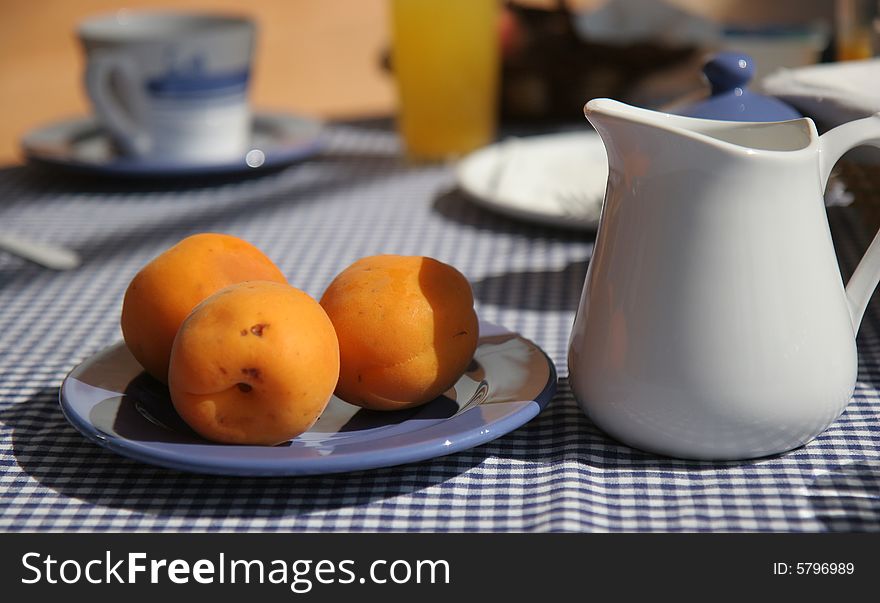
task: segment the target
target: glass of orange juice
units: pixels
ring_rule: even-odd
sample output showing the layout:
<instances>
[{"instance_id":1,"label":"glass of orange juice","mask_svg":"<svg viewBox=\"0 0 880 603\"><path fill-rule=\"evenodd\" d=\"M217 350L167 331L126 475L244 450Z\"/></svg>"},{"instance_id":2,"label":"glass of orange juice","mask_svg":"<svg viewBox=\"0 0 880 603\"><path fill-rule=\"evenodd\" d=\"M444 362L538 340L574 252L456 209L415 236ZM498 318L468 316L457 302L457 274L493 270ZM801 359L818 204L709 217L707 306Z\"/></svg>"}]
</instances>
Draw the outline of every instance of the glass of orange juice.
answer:
<instances>
[{"instance_id":1,"label":"glass of orange juice","mask_svg":"<svg viewBox=\"0 0 880 603\"><path fill-rule=\"evenodd\" d=\"M880 3L876 0L836 0L835 9L835 17L836 51L838 61L857 60L870 58L875 55L876 45L878 11Z\"/></svg>"},{"instance_id":2,"label":"glass of orange juice","mask_svg":"<svg viewBox=\"0 0 880 603\"><path fill-rule=\"evenodd\" d=\"M499 70L499 54L497 28L499 6L497 0L391 0L392 38L392 63L398 90L398 125L408 157L418 160L438 160L460 155L490 142L494 138L497 116L497 97Z\"/></svg>"}]
</instances>

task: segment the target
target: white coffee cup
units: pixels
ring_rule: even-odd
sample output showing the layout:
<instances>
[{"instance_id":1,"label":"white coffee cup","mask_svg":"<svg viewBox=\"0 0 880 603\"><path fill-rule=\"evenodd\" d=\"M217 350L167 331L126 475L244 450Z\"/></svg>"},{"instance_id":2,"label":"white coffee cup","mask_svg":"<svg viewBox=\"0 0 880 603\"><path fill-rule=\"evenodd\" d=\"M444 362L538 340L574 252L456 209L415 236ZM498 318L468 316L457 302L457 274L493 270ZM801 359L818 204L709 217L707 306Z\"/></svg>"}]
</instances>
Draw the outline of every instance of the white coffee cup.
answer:
<instances>
[{"instance_id":1,"label":"white coffee cup","mask_svg":"<svg viewBox=\"0 0 880 603\"><path fill-rule=\"evenodd\" d=\"M161 11L122 11L90 19L80 24L78 34L86 54L85 85L97 116L123 155L167 161L207 162L245 157L250 137L251 117L247 96L256 27L251 20L239 16Z\"/></svg>"}]
</instances>

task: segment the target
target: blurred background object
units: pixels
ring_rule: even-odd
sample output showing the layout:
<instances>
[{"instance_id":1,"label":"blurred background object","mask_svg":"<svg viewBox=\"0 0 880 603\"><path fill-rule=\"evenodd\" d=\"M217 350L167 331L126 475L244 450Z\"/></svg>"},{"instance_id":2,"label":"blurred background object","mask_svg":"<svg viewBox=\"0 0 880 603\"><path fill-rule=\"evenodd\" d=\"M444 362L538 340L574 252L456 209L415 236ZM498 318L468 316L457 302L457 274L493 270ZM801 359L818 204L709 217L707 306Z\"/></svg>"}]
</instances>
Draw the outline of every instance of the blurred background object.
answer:
<instances>
[{"instance_id":1,"label":"blurred background object","mask_svg":"<svg viewBox=\"0 0 880 603\"><path fill-rule=\"evenodd\" d=\"M506 3L511 16L514 42L505 43L502 100L502 115L509 119L567 119L579 112L585 100L596 97L611 97L633 104L655 108L681 103L683 98L704 96L710 92L700 70L708 55L719 50L741 51L754 57L756 88L764 75L782 67L792 67L815 63L828 43L834 9L832 0L749 2L662 0L559 0L543 2L522 0Z\"/></svg>"},{"instance_id":2,"label":"blurred background object","mask_svg":"<svg viewBox=\"0 0 880 603\"><path fill-rule=\"evenodd\" d=\"M836 0L835 7L835 48L837 60L857 60L869 58L875 55L877 50L878 0Z\"/></svg>"},{"instance_id":3,"label":"blurred background object","mask_svg":"<svg viewBox=\"0 0 880 603\"><path fill-rule=\"evenodd\" d=\"M513 25L512 41L505 44L501 99L502 117L509 119L554 120L569 121L580 113L585 101L595 97L611 97L635 104L658 105L700 86L699 66L702 61L702 48L710 45L717 36L711 23L707 20L671 6L660 0L610 0L596 9L579 7L574 3L559 0L548 8L510 2L507 6ZM665 33L670 27L678 33L669 38Z\"/></svg>"},{"instance_id":4,"label":"blurred background object","mask_svg":"<svg viewBox=\"0 0 880 603\"><path fill-rule=\"evenodd\" d=\"M816 26L831 34L838 4L833 0L653 0L644 3L633 0L513 0L505 2L498 33L503 57L501 112L504 119L580 121L582 104L591 97L605 95L647 106L660 106L684 94L708 91L699 72L706 53L732 45L730 32L772 32L809 32ZM254 17L259 29L251 99L256 108L272 109L325 118L390 116L397 108L394 83L379 59L390 45L390 0L266 0L245 4L232 0L129 0L125 8L167 8L239 12ZM59 118L88 112L81 81L83 64L74 35L76 24L89 16L121 8L115 0L45 0L28 3L5 0L0 8L0 93L0 164L19 160L18 139L28 130ZM785 41L810 47L797 61L815 61L820 42L808 33ZM614 33L606 24L620 18L629 19L625 36L615 41L597 32ZM759 76L768 68L761 56L755 56ZM642 8L659 21L637 19ZM736 43L746 44L743 34Z\"/></svg>"},{"instance_id":5,"label":"blurred background object","mask_svg":"<svg viewBox=\"0 0 880 603\"><path fill-rule=\"evenodd\" d=\"M392 42L391 62L398 91L397 121L407 155L411 158L424 160L441 159L459 155L488 144L494 138L497 116L499 5L498 0L445 0L438 2L391 0Z\"/></svg>"},{"instance_id":6,"label":"blurred background object","mask_svg":"<svg viewBox=\"0 0 880 603\"><path fill-rule=\"evenodd\" d=\"M210 10L247 14L256 19L258 32L251 98L254 107L321 117L342 118L387 115L394 109L393 82L387 77L377 59L388 41L387 0L264 0L248 3L231 0L115 0L42 0L38 2L1 1L0 6L0 115L0 164L19 161L18 139L29 130L60 118L88 113L88 102L81 83L84 62L75 37L76 25L89 16L125 8L170 8L184 10Z\"/></svg>"},{"instance_id":7,"label":"blurred background object","mask_svg":"<svg viewBox=\"0 0 880 603\"><path fill-rule=\"evenodd\" d=\"M730 25L724 28L721 47L729 51L746 53L752 57L756 68L753 80L758 88L763 78L779 69L803 66L813 64L819 61L830 40L830 28L829 23L822 21L807 23L775 23L744 25Z\"/></svg>"}]
</instances>

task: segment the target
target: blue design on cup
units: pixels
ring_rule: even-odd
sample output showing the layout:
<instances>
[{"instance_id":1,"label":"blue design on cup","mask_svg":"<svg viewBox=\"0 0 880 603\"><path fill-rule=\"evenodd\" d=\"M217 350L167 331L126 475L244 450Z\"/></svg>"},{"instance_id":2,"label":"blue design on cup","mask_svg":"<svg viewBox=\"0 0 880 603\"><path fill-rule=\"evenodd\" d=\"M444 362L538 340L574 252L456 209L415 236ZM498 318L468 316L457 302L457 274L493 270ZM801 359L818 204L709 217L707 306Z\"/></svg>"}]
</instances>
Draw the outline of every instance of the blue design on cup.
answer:
<instances>
[{"instance_id":1,"label":"blue design on cup","mask_svg":"<svg viewBox=\"0 0 880 603\"><path fill-rule=\"evenodd\" d=\"M244 93L247 87L250 71L248 67L238 70L222 72L207 73L204 66L205 62L203 57L197 56L192 59L190 64L182 69L178 67L172 69L164 75L148 80L146 84L147 90L153 97L171 99L187 99L229 95Z\"/></svg>"}]
</instances>

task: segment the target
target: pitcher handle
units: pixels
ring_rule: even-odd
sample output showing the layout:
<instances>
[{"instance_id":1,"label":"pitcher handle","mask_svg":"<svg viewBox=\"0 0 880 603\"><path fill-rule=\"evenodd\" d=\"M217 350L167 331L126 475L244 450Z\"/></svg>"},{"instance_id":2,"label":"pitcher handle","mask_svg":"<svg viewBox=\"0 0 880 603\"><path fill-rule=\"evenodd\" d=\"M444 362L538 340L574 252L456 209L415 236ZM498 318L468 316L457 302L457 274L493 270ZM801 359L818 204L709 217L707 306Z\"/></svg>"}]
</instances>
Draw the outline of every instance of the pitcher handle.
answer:
<instances>
[{"instance_id":1,"label":"pitcher handle","mask_svg":"<svg viewBox=\"0 0 880 603\"><path fill-rule=\"evenodd\" d=\"M820 137L820 173L822 190L824 191L834 166L843 154L857 146L868 145L880 148L880 112L869 117L849 122L835 128ZM854 333L857 333L869 301L880 280L880 232L877 232L846 286L846 294Z\"/></svg>"}]
</instances>

